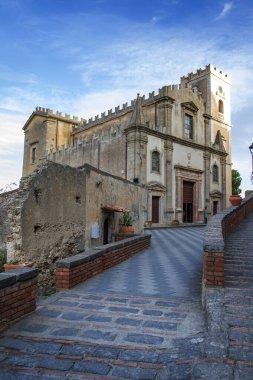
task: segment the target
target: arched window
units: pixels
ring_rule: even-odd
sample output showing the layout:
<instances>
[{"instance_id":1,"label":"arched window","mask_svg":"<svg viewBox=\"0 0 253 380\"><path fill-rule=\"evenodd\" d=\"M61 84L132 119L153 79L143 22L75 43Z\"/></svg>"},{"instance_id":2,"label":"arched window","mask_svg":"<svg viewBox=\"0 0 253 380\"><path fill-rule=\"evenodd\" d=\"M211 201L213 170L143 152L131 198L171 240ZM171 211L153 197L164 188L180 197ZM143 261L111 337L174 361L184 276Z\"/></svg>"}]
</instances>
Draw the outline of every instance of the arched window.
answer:
<instances>
[{"instance_id":1,"label":"arched window","mask_svg":"<svg viewBox=\"0 0 253 380\"><path fill-rule=\"evenodd\" d=\"M222 100L219 100L218 105L218 112L223 114L224 112L224 105Z\"/></svg>"},{"instance_id":2,"label":"arched window","mask_svg":"<svg viewBox=\"0 0 253 380\"><path fill-rule=\"evenodd\" d=\"M155 149L152 153L152 163L151 170L156 172L160 172L160 153L156 150Z\"/></svg>"},{"instance_id":3,"label":"arched window","mask_svg":"<svg viewBox=\"0 0 253 380\"><path fill-rule=\"evenodd\" d=\"M219 182L219 169L217 165L218 164L214 164L212 170L213 183L214 182Z\"/></svg>"}]
</instances>

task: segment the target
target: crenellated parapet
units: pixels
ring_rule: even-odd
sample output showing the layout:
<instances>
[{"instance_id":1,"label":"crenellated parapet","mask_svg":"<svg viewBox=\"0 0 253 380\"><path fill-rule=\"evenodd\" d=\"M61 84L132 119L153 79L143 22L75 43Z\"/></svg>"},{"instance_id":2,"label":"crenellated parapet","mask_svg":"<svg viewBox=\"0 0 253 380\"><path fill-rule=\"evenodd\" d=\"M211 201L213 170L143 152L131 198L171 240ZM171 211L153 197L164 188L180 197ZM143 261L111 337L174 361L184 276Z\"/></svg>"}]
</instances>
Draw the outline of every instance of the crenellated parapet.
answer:
<instances>
[{"instance_id":1,"label":"crenellated parapet","mask_svg":"<svg viewBox=\"0 0 253 380\"><path fill-rule=\"evenodd\" d=\"M214 74L219 77L228 82L230 82L230 78L228 74L224 73L223 71L218 69L216 66L209 64L204 67L199 69L194 72L188 73L186 76L182 76L181 79L181 83L184 84L190 81L193 81L200 78L202 75L203 77L210 74Z\"/></svg>"},{"instance_id":2,"label":"crenellated parapet","mask_svg":"<svg viewBox=\"0 0 253 380\"><path fill-rule=\"evenodd\" d=\"M121 125L116 126L110 126L105 130L99 131L101 132L96 132L88 136L82 136L77 139L72 143L59 146L55 149L50 149L47 153L45 159L51 161L64 164L68 164L71 166L78 166L74 163L86 155L95 151L104 144L111 144L122 137L123 130Z\"/></svg>"},{"instance_id":3,"label":"crenellated parapet","mask_svg":"<svg viewBox=\"0 0 253 380\"><path fill-rule=\"evenodd\" d=\"M81 124L73 131L73 135L74 135L80 132L88 129L100 124L107 122L125 115L128 113L132 112L136 101L136 99L129 102L131 103L126 102L120 106L115 107L114 110L110 109L105 112L101 113L101 115L96 115L95 117L89 118L87 122L86 121ZM145 95L140 97L143 108L144 107L161 100L163 98L170 98L171 103L173 103L175 98L177 97L177 93L182 91L192 93L191 85L186 86L186 87L180 84L174 84L172 85L164 86L159 89L157 93L154 91L149 93L147 98ZM195 94L198 99L201 99L201 93L197 93L199 94Z\"/></svg>"},{"instance_id":4,"label":"crenellated parapet","mask_svg":"<svg viewBox=\"0 0 253 380\"><path fill-rule=\"evenodd\" d=\"M36 106L34 113L33 111L34 116L36 114L42 116L51 117L59 119L76 124L85 123L85 119L81 118L76 117L78 116L72 116L71 118L70 114L65 113L64 115L62 112L57 111L55 112L51 109L38 106L37 108Z\"/></svg>"}]
</instances>

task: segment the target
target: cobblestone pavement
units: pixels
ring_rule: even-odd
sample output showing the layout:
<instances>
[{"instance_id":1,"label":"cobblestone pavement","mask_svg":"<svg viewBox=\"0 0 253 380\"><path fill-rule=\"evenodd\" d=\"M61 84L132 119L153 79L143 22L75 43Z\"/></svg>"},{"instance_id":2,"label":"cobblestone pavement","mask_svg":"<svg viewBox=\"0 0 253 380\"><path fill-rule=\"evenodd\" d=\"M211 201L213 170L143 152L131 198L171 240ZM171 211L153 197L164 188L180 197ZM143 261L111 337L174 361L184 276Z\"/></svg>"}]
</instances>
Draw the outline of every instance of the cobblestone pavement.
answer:
<instances>
[{"instance_id":1,"label":"cobblestone pavement","mask_svg":"<svg viewBox=\"0 0 253 380\"><path fill-rule=\"evenodd\" d=\"M190 365L195 359L203 357L204 334L206 329L204 314L200 304L202 261L202 241L204 228L152 229L152 246L146 251L136 255L127 261L68 291L58 293L41 301L36 312L27 317L5 332L0 338L0 379L52 379L157 379L168 378L165 370L168 364L180 361L182 376L188 376Z\"/></svg>"},{"instance_id":2,"label":"cobblestone pavement","mask_svg":"<svg viewBox=\"0 0 253 380\"><path fill-rule=\"evenodd\" d=\"M83 379L104 380L127 379L182 380L186 379L225 380L253 380L253 277L253 244L250 239L253 228L253 212L230 237L226 243L225 264L225 288L207 288L206 316L200 304L200 289L202 269L202 239L204 228L167 229L153 230L152 245L148 250L88 281L68 291L58 293L40 301L37 311L24 319L0 336L0 379L30 380Z\"/></svg>"}]
</instances>

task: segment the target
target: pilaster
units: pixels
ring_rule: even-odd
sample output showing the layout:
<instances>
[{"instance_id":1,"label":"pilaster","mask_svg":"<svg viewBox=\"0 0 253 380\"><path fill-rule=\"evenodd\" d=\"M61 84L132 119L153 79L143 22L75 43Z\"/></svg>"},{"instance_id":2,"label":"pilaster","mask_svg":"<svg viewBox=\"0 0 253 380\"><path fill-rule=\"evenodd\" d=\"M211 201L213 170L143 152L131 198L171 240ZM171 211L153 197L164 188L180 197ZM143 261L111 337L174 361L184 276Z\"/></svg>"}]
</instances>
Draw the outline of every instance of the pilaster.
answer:
<instances>
[{"instance_id":1,"label":"pilaster","mask_svg":"<svg viewBox=\"0 0 253 380\"><path fill-rule=\"evenodd\" d=\"M165 215L167 222L171 221L174 217L173 200L173 193L172 195L173 184L173 144L171 141L167 140L164 143L165 158L164 163L164 167L166 190L166 207L165 211L166 215Z\"/></svg>"},{"instance_id":2,"label":"pilaster","mask_svg":"<svg viewBox=\"0 0 253 380\"><path fill-rule=\"evenodd\" d=\"M172 126L172 104L168 101L170 100L166 99L159 103L158 108L158 123L162 132L167 134L171 134Z\"/></svg>"},{"instance_id":3,"label":"pilaster","mask_svg":"<svg viewBox=\"0 0 253 380\"><path fill-rule=\"evenodd\" d=\"M141 184L146 184L147 159L147 145L148 139L147 135L143 132L140 131L136 128L127 134L127 179Z\"/></svg>"},{"instance_id":4,"label":"pilaster","mask_svg":"<svg viewBox=\"0 0 253 380\"><path fill-rule=\"evenodd\" d=\"M211 160L210 153L208 152L204 152L203 156L204 162L204 198L205 196L204 203L204 207L207 206L207 209L208 213L211 213L210 194L211 188L210 180L211 178L210 167L210 158Z\"/></svg>"},{"instance_id":5,"label":"pilaster","mask_svg":"<svg viewBox=\"0 0 253 380\"><path fill-rule=\"evenodd\" d=\"M225 157L221 157L221 161L220 159L221 165L221 178L222 184L221 182L222 188L221 190L222 194L222 209L225 209L226 207L226 159Z\"/></svg>"}]
</instances>

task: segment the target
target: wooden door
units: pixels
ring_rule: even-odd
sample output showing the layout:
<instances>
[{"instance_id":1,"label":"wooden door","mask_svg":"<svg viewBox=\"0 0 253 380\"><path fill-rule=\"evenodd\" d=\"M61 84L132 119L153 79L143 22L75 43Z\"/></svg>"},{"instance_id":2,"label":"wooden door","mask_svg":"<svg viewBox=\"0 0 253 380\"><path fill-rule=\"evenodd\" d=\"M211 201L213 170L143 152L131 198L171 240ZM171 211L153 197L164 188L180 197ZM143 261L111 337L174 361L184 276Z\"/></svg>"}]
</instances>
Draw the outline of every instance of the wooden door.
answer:
<instances>
[{"instance_id":1,"label":"wooden door","mask_svg":"<svg viewBox=\"0 0 253 380\"><path fill-rule=\"evenodd\" d=\"M189 181L184 181L183 184L183 222L186 223L192 223L193 221L193 189L194 183Z\"/></svg>"},{"instance_id":2,"label":"wooden door","mask_svg":"<svg viewBox=\"0 0 253 380\"><path fill-rule=\"evenodd\" d=\"M218 211L218 201L213 201L213 215L215 215Z\"/></svg>"},{"instance_id":3,"label":"wooden door","mask_svg":"<svg viewBox=\"0 0 253 380\"><path fill-rule=\"evenodd\" d=\"M156 196L152 196L152 223L159 223L159 209L160 197Z\"/></svg>"}]
</instances>

